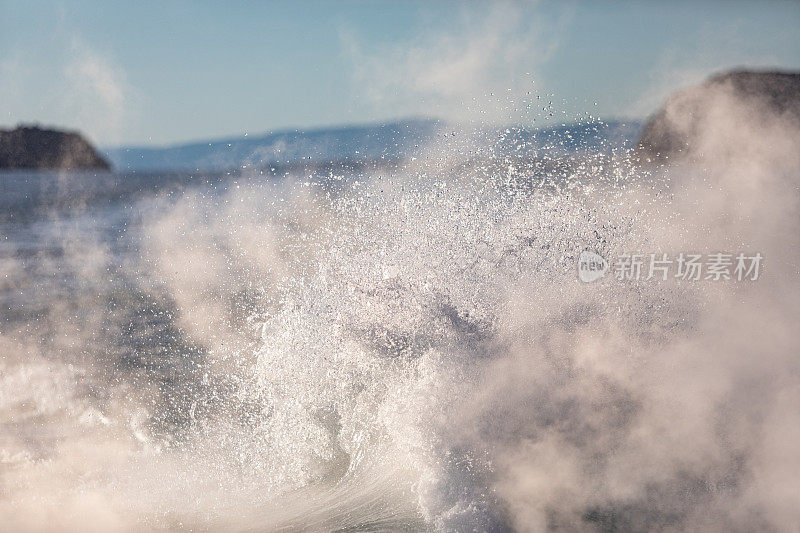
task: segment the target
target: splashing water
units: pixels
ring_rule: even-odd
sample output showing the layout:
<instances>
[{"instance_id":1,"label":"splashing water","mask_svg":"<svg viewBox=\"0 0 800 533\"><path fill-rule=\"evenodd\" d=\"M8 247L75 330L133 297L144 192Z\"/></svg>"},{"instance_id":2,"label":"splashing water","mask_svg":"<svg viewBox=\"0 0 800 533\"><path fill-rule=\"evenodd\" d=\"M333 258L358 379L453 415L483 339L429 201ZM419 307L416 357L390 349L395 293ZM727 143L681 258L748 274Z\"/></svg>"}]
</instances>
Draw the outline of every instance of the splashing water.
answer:
<instances>
[{"instance_id":1,"label":"splashing water","mask_svg":"<svg viewBox=\"0 0 800 533\"><path fill-rule=\"evenodd\" d=\"M645 170L624 154L522 158L498 148L477 152L454 142L430 148L422 160L343 176L294 176L266 183L256 175L168 190L15 227L14 253L3 255L9 279L2 288L8 310L0 369L0 517L20 529L70 528L352 529L529 530L700 527L713 523L781 527L798 518L786 504L791 484L779 473L791 454L780 442L789 441L799 385L792 331L798 285L781 268L798 257L786 223L797 212L796 192L777 176L796 166L781 153L770 153L749 170L767 178L757 196L738 194L730 162L705 170L704 183L685 168ZM577 257L588 248L609 258L626 251L667 252L733 244L761 249L776 266L757 286L605 281L587 286L576 276ZM721 189L732 191L711 213L696 209ZM760 231L735 216L743 204L760 217ZM33 234L43 247L27 256L18 250Z\"/></svg>"}]
</instances>

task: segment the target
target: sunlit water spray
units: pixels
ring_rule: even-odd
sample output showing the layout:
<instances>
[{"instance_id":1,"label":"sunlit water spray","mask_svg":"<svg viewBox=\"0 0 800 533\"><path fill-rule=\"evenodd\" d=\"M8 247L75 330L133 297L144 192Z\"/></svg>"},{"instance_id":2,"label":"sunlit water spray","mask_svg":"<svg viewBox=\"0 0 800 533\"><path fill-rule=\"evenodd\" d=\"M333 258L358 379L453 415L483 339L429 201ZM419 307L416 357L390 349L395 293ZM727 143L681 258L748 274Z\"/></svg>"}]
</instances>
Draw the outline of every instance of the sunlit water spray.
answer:
<instances>
[{"instance_id":1,"label":"sunlit water spray","mask_svg":"<svg viewBox=\"0 0 800 533\"><path fill-rule=\"evenodd\" d=\"M536 158L513 155L529 138L507 130L505 142L486 148L452 134L409 163L354 175L290 176L274 183L250 175L147 195L14 228L17 249L34 232L55 249L4 255L6 312L0 380L0 515L18 528L44 529L52 522L67 528L355 529L532 530L559 526L577 529L703 525L730 515L735 523L782 524L792 521L779 488L766 500L756 488L777 471L764 453L793 416L788 408L798 391L787 319L777 318L797 309L796 299L773 301L774 290L796 294L797 284L778 277L744 289L718 284L580 282L576 269L578 256L588 249L609 257L627 251L745 243L786 262L798 253L748 230L729 205L718 205L713 218L699 215L683 170L644 171L623 152L565 154L545 145ZM785 189L779 179L747 205L779 229L797 205L770 210L770 199ZM711 185L702 194L729 186L729 165L703 174ZM783 154L769 154L759 172L770 174ZM753 340L767 327L775 342ZM757 351L766 365L755 366L750 356Z\"/></svg>"}]
</instances>

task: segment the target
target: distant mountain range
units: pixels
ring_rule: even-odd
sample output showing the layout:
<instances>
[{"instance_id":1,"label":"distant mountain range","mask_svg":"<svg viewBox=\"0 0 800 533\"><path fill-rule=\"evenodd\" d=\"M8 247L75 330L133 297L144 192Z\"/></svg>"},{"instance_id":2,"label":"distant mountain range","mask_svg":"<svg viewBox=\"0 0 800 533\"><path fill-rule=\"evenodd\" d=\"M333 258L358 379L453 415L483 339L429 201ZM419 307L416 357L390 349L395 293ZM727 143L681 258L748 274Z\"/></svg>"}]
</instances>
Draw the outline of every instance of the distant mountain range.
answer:
<instances>
[{"instance_id":1,"label":"distant mountain range","mask_svg":"<svg viewBox=\"0 0 800 533\"><path fill-rule=\"evenodd\" d=\"M494 153L509 151L518 156L536 157L544 152L564 154L583 151L597 152L630 147L635 143L642 125L639 121L620 121L565 124L539 129L514 127L502 128L467 129L433 119L416 119L369 125L349 126L304 130L290 130L220 139L163 147L122 147L107 149L102 152L118 172L189 171L215 171L248 168L264 168L274 165L304 163L315 164L336 161L362 162L380 160L399 160L417 156L438 137L466 135L472 145Z\"/></svg>"}]
</instances>

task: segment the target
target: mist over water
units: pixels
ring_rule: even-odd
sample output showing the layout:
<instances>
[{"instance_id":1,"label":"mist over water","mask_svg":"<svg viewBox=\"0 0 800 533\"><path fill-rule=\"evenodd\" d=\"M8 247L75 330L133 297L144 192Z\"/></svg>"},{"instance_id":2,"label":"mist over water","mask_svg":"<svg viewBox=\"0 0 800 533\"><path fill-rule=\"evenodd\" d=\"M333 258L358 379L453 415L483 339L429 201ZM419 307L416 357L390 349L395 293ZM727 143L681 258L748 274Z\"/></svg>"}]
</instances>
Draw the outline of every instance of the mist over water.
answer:
<instances>
[{"instance_id":1,"label":"mist over water","mask_svg":"<svg viewBox=\"0 0 800 533\"><path fill-rule=\"evenodd\" d=\"M513 148L477 150L459 135L440 136L414 161L341 175L296 171L275 180L256 173L125 183L126 176L5 175L3 185L19 195L3 219L0 352L0 520L15 530L86 529L337 530L684 530L793 530L800 522L796 501L800 415L800 360L797 356L798 280L798 124L724 94L709 99L710 114L697 136L696 162L662 168L639 162L626 151L515 157ZM588 248L608 258L627 252L760 252L765 258L761 277L754 282L577 280L577 256ZM76 183L102 184L82 192Z\"/></svg>"}]
</instances>

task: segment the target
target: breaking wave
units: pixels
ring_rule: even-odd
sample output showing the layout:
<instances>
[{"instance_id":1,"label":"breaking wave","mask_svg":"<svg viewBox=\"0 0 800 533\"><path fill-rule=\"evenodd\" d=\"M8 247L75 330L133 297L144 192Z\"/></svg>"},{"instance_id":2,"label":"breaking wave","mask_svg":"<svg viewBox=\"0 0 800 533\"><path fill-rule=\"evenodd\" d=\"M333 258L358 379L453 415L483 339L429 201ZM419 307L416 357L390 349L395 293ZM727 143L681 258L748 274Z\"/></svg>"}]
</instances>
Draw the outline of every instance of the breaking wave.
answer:
<instances>
[{"instance_id":1,"label":"breaking wave","mask_svg":"<svg viewBox=\"0 0 800 533\"><path fill-rule=\"evenodd\" d=\"M512 151L460 145L459 134L440 139L415 161L342 175L297 171L277 181L255 173L171 187L148 194L51 206L40 218L3 222L10 237L3 244L3 327L0 344L0 518L13 529L188 529L445 530L788 529L799 524L790 465L798 466L800 373L795 330L798 313L797 132L767 117L727 142L748 149L705 150L705 165L659 168L637 163L628 152L519 158ZM761 278L753 282L618 281L611 276L589 285L576 277L577 257L588 248L608 258L627 252L761 252L766 260ZM42 177L72 192L70 174Z\"/></svg>"}]
</instances>

